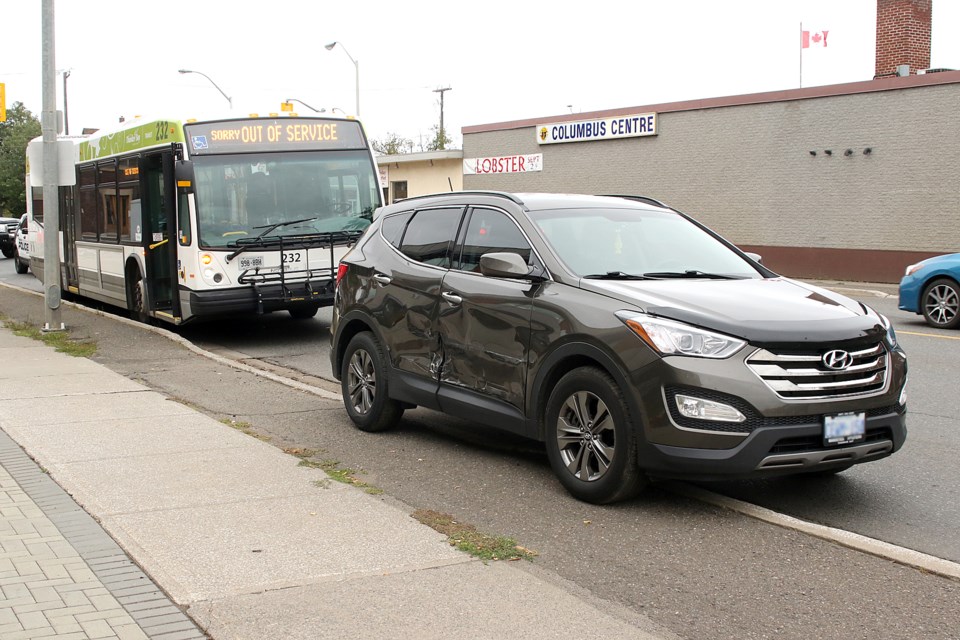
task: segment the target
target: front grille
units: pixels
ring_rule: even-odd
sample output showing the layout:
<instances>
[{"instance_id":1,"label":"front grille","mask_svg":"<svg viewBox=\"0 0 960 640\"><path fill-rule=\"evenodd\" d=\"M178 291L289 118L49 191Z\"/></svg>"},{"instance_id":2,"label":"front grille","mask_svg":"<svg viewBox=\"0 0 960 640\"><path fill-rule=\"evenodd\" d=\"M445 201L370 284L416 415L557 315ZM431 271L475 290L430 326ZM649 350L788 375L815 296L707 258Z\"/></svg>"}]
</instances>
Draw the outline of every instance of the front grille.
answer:
<instances>
[{"instance_id":1,"label":"front grille","mask_svg":"<svg viewBox=\"0 0 960 640\"><path fill-rule=\"evenodd\" d=\"M830 370L824 363L824 355L836 350L834 346L825 345L816 350L785 350L761 349L747 357L746 364L772 390L783 399L821 399L844 398L873 395L885 389L889 365L889 355L882 342L877 342L847 351L852 361L842 370Z\"/></svg>"}]
</instances>

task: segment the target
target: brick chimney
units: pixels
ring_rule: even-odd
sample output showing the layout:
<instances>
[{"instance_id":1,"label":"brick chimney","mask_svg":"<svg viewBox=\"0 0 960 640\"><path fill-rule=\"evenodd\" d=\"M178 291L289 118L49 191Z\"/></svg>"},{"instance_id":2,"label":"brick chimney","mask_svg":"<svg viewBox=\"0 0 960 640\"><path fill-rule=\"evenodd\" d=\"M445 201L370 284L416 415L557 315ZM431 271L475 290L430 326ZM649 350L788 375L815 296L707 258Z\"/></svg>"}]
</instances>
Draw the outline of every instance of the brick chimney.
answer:
<instances>
[{"instance_id":1,"label":"brick chimney","mask_svg":"<svg viewBox=\"0 0 960 640\"><path fill-rule=\"evenodd\" d=\"M930 65L932 10L932 0L877 0L876 56L875 77L881 77L895 74L899 65L909 65L910 74L916 74L918 70L927 69Z\"/></svg>"}]
</instances>

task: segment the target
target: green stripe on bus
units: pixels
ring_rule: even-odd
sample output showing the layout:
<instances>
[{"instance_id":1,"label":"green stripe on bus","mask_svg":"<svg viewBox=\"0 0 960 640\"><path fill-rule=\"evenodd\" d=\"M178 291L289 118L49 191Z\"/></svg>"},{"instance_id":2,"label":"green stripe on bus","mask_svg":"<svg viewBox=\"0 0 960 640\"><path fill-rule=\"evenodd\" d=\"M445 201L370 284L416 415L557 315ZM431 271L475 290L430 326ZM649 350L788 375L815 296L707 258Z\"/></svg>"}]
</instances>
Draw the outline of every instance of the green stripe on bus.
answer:
<instances>
[{"instance_id":1,"label":"green stripe on bus","mask_svg":"<svg viewBox=\"0 0 960 640\"><path fill-rule=\"evenodd\" d=\"M180 121L152 121L118 131L94 136L79 143L79 162L97 159L148 148L164 146L174 142L184 142L183 127Z\"/></svg>"}]
</instances>

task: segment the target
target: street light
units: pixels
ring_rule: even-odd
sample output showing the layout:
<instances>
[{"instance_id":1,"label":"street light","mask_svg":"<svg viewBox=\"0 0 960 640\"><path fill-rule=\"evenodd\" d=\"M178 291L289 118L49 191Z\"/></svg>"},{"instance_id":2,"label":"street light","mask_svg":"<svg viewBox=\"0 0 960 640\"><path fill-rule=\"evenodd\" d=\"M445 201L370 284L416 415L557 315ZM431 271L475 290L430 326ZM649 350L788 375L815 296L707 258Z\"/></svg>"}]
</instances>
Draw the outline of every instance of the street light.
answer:
<instances>
[{"instance_id":1,"label":"street light","mask_svg":"<svg viewBox=\"0 0 960 640\"><path fill-rule=\"evenodd\" d=\"M203 73L198 71L185 69L179 69L178 72L180 74L187 74L194 73L203 76L227 99L232 111L232 98L225 93L210 77Z\"/></svg>"},{"instance_id":2,"label":"street light","mask_svg":"<svg viewBox=\"0 0 960 640\"><path fill-rule=\"evenodd\" d=\"M297 102L317 113L323 113L327 110L325 108L317 109L306 103L301 100L293 98L289 98L284 101L288 103L293 102Z\"/></svg>"},{"instance_id":3,"label":"street light","mask_svg":"<svg viewBox=\"0 0 960 640\"><path fill-rule=\"evenodd\" d=\"M360 116L360 110L359 106L360 102L359 62L353 58L342 44L337 41L325 45L325 49L329 51L339 44L347 56L355 66L355 79L356 101L355 109L357 118Z\"/></svg>"}]
</instances>

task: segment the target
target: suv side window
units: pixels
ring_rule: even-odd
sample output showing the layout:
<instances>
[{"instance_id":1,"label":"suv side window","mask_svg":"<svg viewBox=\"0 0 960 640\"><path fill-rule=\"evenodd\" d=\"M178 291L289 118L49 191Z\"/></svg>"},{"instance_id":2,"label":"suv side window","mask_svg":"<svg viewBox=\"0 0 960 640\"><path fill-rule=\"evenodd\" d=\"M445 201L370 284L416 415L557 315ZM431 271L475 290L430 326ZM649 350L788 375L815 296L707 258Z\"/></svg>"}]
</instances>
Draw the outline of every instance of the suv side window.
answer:
<instances>
[{"instance_id":1,"label":"suv side window","mask_svg":"<svg viewBox=\"0 0 960 640\"><path fill-rule=\"evenodd\" d=\"M413 212L408 211L386 217L381 224L381 233L388 242L395 247L400 248L404 230Z\"/></svg>"},{"instance_id":2,"label":"suv side window","mask_svg":"<svg viewBox=\"0 0 960 640\"><path fill-rule=\"evenodd\" d=\"M532 251L529 244L515 222L503 212L490 209L477 208L472 211L463 240L457 269L480 273L480 257L486 253L499 252L507 252L518 253L529 265Z\"/></svg>"},{"instance_id":3,"label":"suv side window","mask_svg":"<svg viewBox=\"0 0 960 640\"><path fill-rule=\"evenodd\" d=\"M457 233L462 213L462 207L423 210L418 211L407 226L399 250L412 260L445 268L450 267L450 246Z\"/></svg>"}]
</instances>

